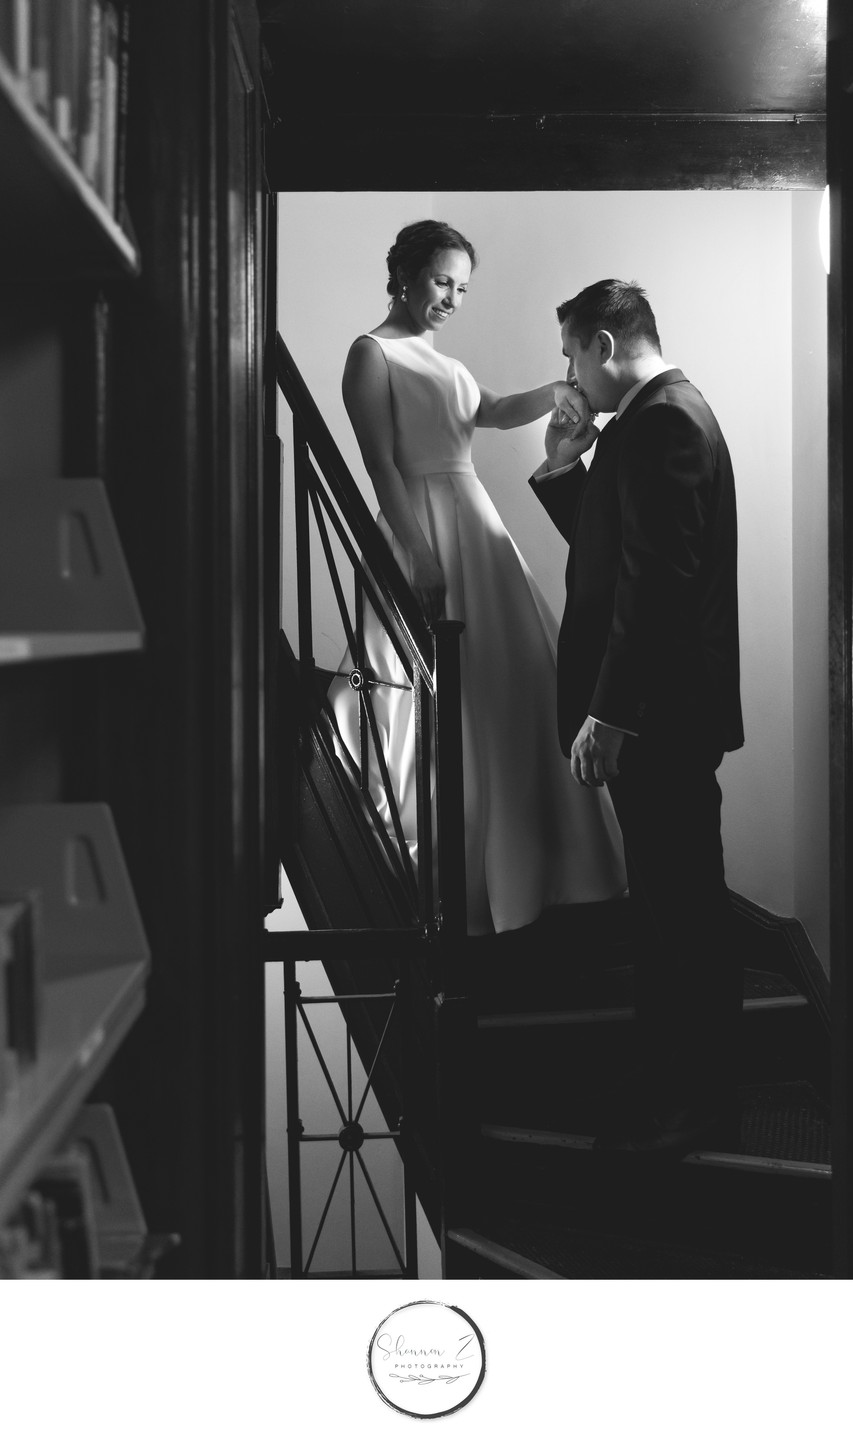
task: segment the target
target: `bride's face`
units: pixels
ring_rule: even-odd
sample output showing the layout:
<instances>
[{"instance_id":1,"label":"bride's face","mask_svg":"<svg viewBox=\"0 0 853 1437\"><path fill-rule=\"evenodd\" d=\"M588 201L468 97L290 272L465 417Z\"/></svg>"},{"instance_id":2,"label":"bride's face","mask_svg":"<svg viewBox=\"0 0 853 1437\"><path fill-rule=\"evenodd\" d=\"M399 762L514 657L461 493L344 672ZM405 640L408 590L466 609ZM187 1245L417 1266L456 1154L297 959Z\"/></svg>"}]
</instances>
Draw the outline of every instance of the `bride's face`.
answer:
<instances>
[{"instance_id":1,"label":"bride's face","mask_svg":"<svg viewBox=\"0 0 853 1437\"><path fill-rule=\"evenodd\" d=\"M433 255L414 281L409 283L406 307L418 334L441 329L462 302L470 281L471 263L465 251L451 249L439 251Z\"/></svg>"}]
</instances>

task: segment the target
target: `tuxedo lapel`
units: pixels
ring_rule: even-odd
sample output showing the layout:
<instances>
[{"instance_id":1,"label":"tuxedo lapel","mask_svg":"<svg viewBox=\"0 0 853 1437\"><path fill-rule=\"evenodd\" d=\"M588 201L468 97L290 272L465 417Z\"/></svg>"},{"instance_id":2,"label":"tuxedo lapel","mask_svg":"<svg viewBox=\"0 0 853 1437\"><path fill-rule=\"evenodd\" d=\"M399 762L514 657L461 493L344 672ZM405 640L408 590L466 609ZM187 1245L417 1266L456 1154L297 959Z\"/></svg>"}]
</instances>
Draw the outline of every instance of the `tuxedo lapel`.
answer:
<instances>
[{"instance_id":1,"label":"tuxedo lapel","mask_svg":"<svg viewBox=\"0 0 853 1437\"><path fill-rule=\"evenodd\" d=\"M614 442L619 421L614 417L603 427L596 443L595 453L590 468L590 473L594 470L601 456L605 454Z\"/></svg>"},{"instance_id":2,"label":"tuxedo lapel","mask_svg":"<svg viewBox=\"0 0 853 1437\"><path fill-rule=\"evenodd\" d=\"M601 455L605 454L612 446L618 435L624 435L628 423L643 407L649 399L663 387L679 383L687 383L684 373L677 369L668 369L650 379L634 397L621 415L615 415L602 429L596 444L595 453L589 469L593 471Z\"/></svg>"}]
</instances>

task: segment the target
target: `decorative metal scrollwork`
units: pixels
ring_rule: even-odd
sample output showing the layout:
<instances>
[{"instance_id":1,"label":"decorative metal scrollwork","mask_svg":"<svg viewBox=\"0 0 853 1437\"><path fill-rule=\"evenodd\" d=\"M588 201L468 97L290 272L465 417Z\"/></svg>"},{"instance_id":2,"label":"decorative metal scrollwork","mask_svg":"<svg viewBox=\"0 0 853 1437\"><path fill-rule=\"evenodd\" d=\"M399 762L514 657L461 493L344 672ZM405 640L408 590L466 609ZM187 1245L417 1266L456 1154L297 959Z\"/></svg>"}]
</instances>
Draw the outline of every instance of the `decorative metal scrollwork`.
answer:
<instances>
[{"instance_id":1,"label":"decorative metal scrollwork","mask_svg":"<svg viewBox=\"0 0 853 1437\"><path fill-rule=\"evenodd\" d=\"M342 1126L338 1134L338 1141L342 1149L346 1152L356 1152L362 1147L365 1137L364 1129L358 1121L351 1121Z\"/></svg>"}]
</instances>

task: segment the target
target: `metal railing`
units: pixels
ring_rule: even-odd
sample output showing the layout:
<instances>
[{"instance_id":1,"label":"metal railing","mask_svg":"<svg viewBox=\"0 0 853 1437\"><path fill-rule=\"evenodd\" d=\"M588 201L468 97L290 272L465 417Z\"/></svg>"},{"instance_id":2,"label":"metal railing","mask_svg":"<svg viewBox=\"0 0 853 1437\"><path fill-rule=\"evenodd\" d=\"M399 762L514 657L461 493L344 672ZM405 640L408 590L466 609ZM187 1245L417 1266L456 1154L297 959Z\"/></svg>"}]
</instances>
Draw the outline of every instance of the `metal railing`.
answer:
<instances>
[{"instance_id":1,"label":"metal railing","mask_svg":"<svg viewBox=\"0 0 853 1437\"><path fill-rule=\"evenodd\" d=\"M292 413L298 664L302 713L325 729L326 746L358 792L376 841L376 864L386 864L407 896L413 923L408 931L367 934L368 942L390 955L388 991L370 992L355 978L352 993L339 988L331 999L345 1016L355 1005L387 1007L387 1021L361 1054L366 1076L359 1098L354 1087L350 1024L344 1035L345 1092L339 1092L317 1040L297 975L297 961L323 961L329 971L329 954L348 947L350 975L357 974L360 933L270 934L269 959L283 961L286 1049L292 1276L308 1277L337 1187L349 1172L351 1275L358 1276L354 1176L360 1172L380 1217L401 1275L417 1276L414 1167L424 1173L423 1152L436 1142L457 1156L460 1150L458 1087L454 1081L464 969L460 941L467 933L459 638L464 625L443 620L428 628L409 588L280 335L276 347L276 379ZM384 752L374 699L389 682L410 688L414 715L416 778L416 835L406 829ZM345 667L321 670L314 656L314 576L311 557L320 552L347 644ZM301 1160L304 1143L337 1142L341 1153L306 1257L304 1253ZM404 1165L404 1240L398 1244L368 1171L365 1149L379 1138L393 1138ZM339 1131L307 1132L300 1113L299 1031L307 1036L340 1119ZM390 1118L385 1132L367 1131L361 1121L365 1100L387 1055L392 1031L397 1038L399 1115ZM347 685L358 708L358 743L351 748L344 741L329 695L329 681ZM367 631L378 633L396 662L393 681L371 668ZM413 1039L430 1051L435 1072L411 1074ZM439 1151L436 1159L442 1212L452 1180ZM413 862L409 847L414 837L418 861Z\"/></svg>"},{"instance_id":2,"label":"metal railing","mask_svg":"<svg viewBox=\"0 0 853 1437\"><path fill-rule=\"evenodd\" d=\"M280 335L277 339L277 380L293 414L293 446L299 669L308 708L332 728L338 758L360 789L382 853L411 895L420 925L461 935L466 932L466 904L459 654L459 637L464 626L456 621L440 621L429 630L409 588ZM417 833L405 833L393 777L388 771L374 705L374 695L391 681L372 670L365 640L366 621L380 629L397 661L414 706L417 779ZM312 570L312 519L330 579L346 642L347 668L335 674L350 685L359 707L359 746L356 754L344 742L326 690L327 670L321 678L314 657ZM415 841L417 854L436 859L412 865L410 843ZM379 816L375 795L380 791L390 819ZM333 535L349 572L343 576L333 543Z\"/></svg>"}]
</instances>

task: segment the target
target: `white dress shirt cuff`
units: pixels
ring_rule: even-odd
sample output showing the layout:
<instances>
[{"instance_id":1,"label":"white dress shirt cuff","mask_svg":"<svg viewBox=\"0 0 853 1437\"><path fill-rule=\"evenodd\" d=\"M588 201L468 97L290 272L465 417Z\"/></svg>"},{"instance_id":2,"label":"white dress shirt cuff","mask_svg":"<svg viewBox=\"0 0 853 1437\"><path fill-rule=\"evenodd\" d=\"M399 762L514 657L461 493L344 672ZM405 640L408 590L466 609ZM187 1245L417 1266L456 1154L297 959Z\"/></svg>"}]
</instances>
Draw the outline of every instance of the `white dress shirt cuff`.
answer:
<instances>
[{"instance_id":1,"label":"white dress shirt cuff","mask_svg":"<svg viewBox=\"0 0 853 1437\"><path fill-rule=\"evenodd\" d=\"M558 476L569 472L575 468L580 461L579 458L571 463L556 469L548 469L548 463L547 459L539 466L532 477L535 483L539 483L545 480L549 480Z\"/></svg>"},{"instance_id":2,"label":"white dress shirt cuff","mask_svg":"<svg viewBox=\"0 0 853 1437\"><path fill-rule=\"evenodd\" d=\"M598 719L593 714L588 716L595 722L601 724L601 726L623 733L627 735L636 737L638 736L637 732L614 725Z\"/></svg>"}]
</instances>

